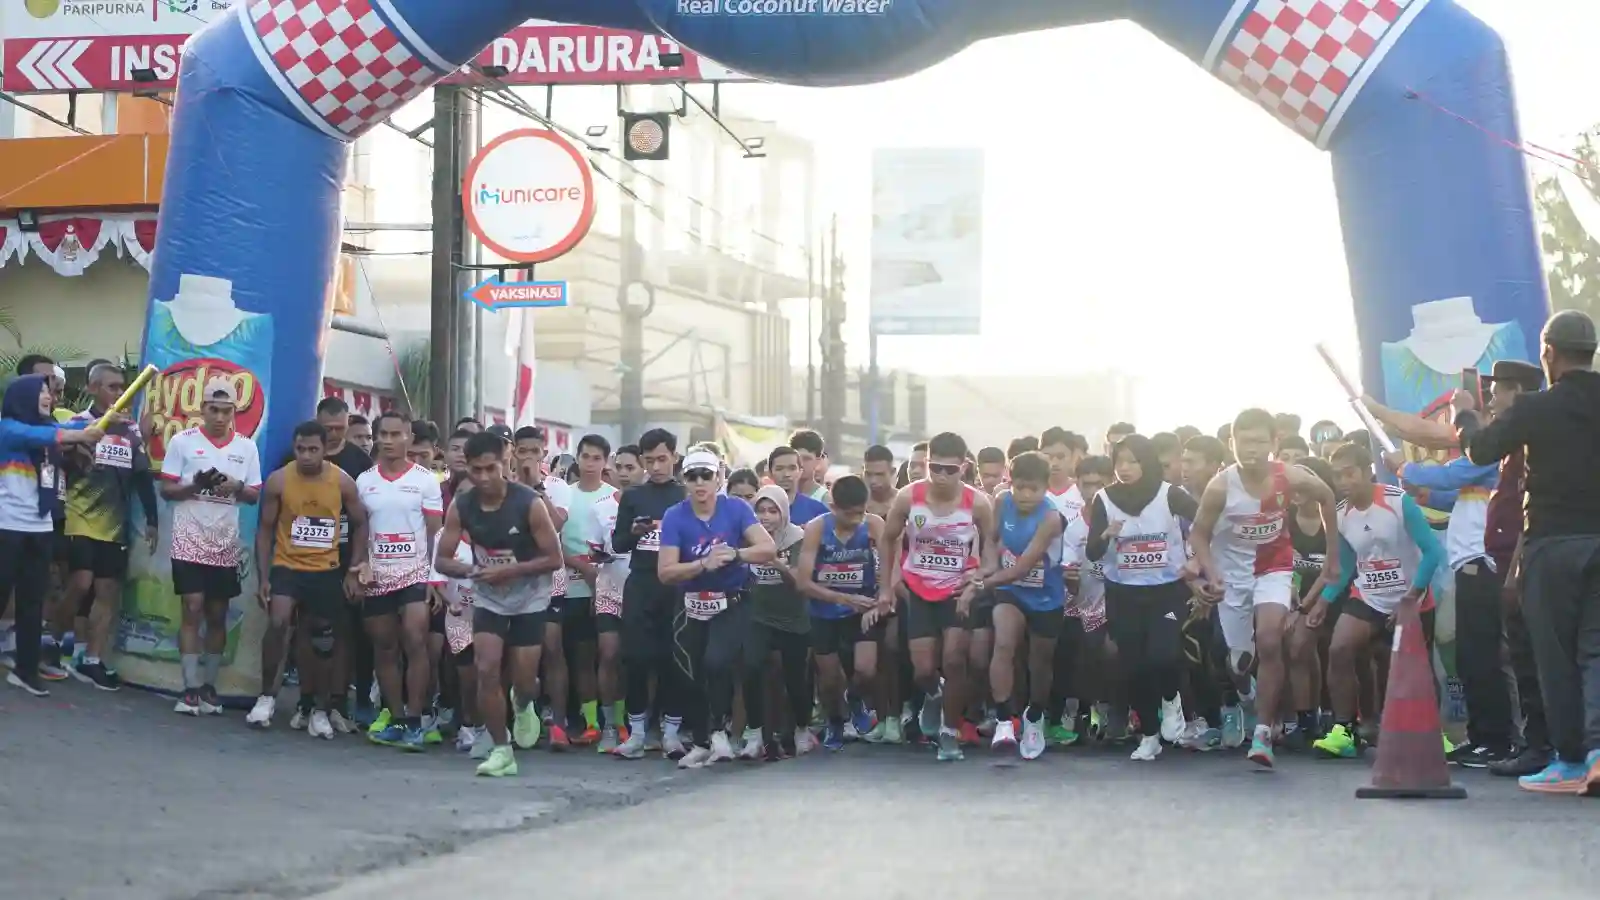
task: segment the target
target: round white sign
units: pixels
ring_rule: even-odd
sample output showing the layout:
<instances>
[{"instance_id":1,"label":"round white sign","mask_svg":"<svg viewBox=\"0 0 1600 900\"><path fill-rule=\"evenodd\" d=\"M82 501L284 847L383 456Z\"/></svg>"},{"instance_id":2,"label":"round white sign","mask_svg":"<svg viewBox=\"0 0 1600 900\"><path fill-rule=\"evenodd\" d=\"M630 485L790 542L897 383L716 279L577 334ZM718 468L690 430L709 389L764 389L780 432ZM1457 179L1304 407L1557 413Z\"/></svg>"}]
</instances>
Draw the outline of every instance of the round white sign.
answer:
<instances>
[{"instance_id":1,"label":"round white sign","mask_svg":"<svg viewBox=\"0 0 1600 900\"><path fill-rule=\"evenodd\" d=\"M569 252L587 233L595 216L594 177L587 161L572 144L551 130L519 129L502 134L483 147L467 167L463 188L464 209L467 228L492 252L509 261L525 263L547 262Z\"/></svg>"}]
</instances>

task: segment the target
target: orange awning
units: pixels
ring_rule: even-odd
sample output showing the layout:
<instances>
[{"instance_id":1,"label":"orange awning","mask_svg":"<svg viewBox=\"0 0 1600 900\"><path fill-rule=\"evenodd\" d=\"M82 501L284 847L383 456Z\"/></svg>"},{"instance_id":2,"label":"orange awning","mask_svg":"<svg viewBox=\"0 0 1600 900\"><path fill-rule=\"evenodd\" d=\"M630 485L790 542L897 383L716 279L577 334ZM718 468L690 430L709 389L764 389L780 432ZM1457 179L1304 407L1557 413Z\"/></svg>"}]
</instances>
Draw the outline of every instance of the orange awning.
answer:
<instances>
[{"instance_id":1,"label":"orange awning","mask_svg":"<svg viewBox=\"0 0 1600 900\"><path fill-rule=\"evenodd\" d=\"M13 139L0 141L0 213L18 210L66 210L84 208L109 209L158 205L162 190L169 138L159 134L125 134L121 135Z\"/></svg>"}]
</instances>

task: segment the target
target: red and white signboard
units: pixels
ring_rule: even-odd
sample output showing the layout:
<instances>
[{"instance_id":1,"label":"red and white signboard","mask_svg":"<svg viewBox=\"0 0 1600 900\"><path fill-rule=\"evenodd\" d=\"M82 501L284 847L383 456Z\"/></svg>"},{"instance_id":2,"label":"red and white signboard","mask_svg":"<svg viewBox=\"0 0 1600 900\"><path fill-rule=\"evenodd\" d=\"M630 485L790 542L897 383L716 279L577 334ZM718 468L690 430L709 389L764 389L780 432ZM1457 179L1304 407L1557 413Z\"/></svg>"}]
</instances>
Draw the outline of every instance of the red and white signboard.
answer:
<instances>
[{"instance_id":1,"label":"red and white signboard","mask_svg":"<svg viewBox=\"0 0 1600 900\"><path fill-rule=\"evenodd\" d=\"M190 35L227 6L226 0L145 0L141 2L98 2L60 0L54 14L42 18L28 15L22 7L49 6L55 0L0 0L0 34L4 34L0 88L13 93L170 89L175 86L181 47ZM533 20L497 39L474 60L473 67L503 66L507 73L493 80L514 86L736 81L750 80L661 36ZM89 8L143 8L143 15L89 15ZM471 67L447 81L458 84L475 84L487 79ZM667 69L660 65L661 54L682 53L683 66ZM153 72L154 80L136 84L133 72ZM193 6L189 13L171 12Z\"/></svg>"},{"instance_id":2,"label":"red and white signboard","mask_svg":"<svg viewBox=\"0 0 1600 900\"><path fill-rule=\"evenodd\" d=\"M589 164L574 146L554 132L541 129L517 129L500 135L485 145L468 165L462 185L466 225L485 247L508 262L541 263L558 258L573 249L587 234L595 214L594 180Z\"/></svg>"}]
</instances>

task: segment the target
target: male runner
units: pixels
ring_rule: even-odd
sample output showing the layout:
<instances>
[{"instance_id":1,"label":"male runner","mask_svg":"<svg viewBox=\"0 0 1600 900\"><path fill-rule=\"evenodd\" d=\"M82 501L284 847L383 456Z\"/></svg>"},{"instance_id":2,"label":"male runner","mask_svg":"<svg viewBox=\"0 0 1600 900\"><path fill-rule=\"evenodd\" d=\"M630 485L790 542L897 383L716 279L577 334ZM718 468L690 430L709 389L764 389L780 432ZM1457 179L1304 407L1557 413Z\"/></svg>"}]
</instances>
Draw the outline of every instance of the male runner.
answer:
<instances>
[{"instance_id":1,"label":"male runner","mask_svg":"<svg viewBox=\"0 0 1600 900\"><path fill-rule=\"evenodd\" d=\"M68 613L88 618L87 647L82 659L68 669L73 676L106 691L120 690L121 678L106 667L103 661L116 627L128 560L129 517L133 495L138 494L145 517L145 538L152 555L157 547L158 529L154 486L141 433L134 424L124 421L112 424L98 442L66 457L82 467L70 481L65 498L65 529L69 578L62 601ZM122 369L104 362L89 370L89 388L93 401L88 410L74 417L74 421L97 422L126 388ZM59 665L59 648L55 659L45 657L41 664L41 676L50 664Z\"/></svg>"},{"instance_id":2,"label":"male runner","mask_svg":"<svg viewBox=\"0 0 1600 900\"><path fill-rule=\"evenodd\" d=\"M827 514L829 506L801 490L806 469L802 453L788 446L779 446L771 451L768 457L768 472L772 483L783 489L790 500L789 513L790 521L797 526L803 527L814 519Z\"/></svg>"},{"instance_id":3,"label":"male runner","mask_svg":"<svg viewBox=\"0 0 1600 900\"><path fill-rule=\"evenodd\" d=\"M1046 497L1069 522L1081 516L1086 501L1075 482L1075 473L1088 451L1087 441L1081 436L1059 427L1052 427L1045 430L1039 439L1039 450L1049 459L1050 473Z\"/></svg>"},{"instance_id":4,"label":"male runner","mask_svg":"<svg viewBox=\"0 0 1600 900\"><path fill-rule=\"evenodd\" d=\"M365 631L359 602L344 607L347 622L341 633L341 649L337 657L346 670L337 676L332 688L333 708L340 714L333 718L336 731L350 724L345 721L347 685L354 685L355 693L353 715L356 724L363 728L371 724L377 714L371 700L375 666L372 644ZM324 458L338 467L353 480L373 466L370 450L370 426L362 425L368 434L366 448L354 441L355 421L361 417L352 415L344 400L329 396L318 403L316 420L326 428L327 440ZM339 520L339 556L341 572L349 572L353 551L349 530L349 521L346 513Z\"/></svg>"},{"instance_id":5,"label":"male runner","mask_svg":"<svg viewBox=\"0 0 1600 900\"><path fill-rule=\"evenodd\" d=\"M687 752L679 733L682 721L682 702L675 689L678 680L672 672L673 620L678 602L676 591L662 584L657 573L661 541L660 522L666 511L685 499L684 485L675 479L677 438L672 433L660 428L647 431L638 441L647 480L623 492L611 538L615 553L630 555L629 572L624 585L622 605L622 648L626 671L626 700L629 734L615 752L620 758L642 759L646 750L651 697L651 675L656 677L663 733L661 747L668 759L679 760Z\"/></svg>"},{"instance_id":6,"label":"male runner","mask_svg":"<svg viewBox=\"0 0 1600 900\"><path fill-rule=\"evenodd\" d=\"M566 731L568 707L569 669L565 644L565 627L567 619L568 571L564 564L552 576L551 603L544 621L544 639L542 652L543 684L547 699L545 714L550 750L559 752L570 748L571 743ZM524 425L514 433L517 481L534 489L547 506L547 510L557 530L563 530L569 518L572 490L565 480L552 473L547 474L545 463L547 436L543 428ZM582 603L581 608L586 614L588 606Z\"/></svg>"},{"instance_id":7,"label":"male runner","mask_svg":"<svg viewBox=\"0 0 1600 900\"><path fill-rule=\"evenodd\" d=\"M646 476L641 460L641 450L637 445L629 444L618 448L612 462L612 470L615 476L619 490L625 490L635 485L644 483Z\"/></svg>"},{"instance_id":8,"label":"male runner","mask_svg":"<svg viewBox=\"0 0 1600 900\"><path fill-rule=\"evenodd\" d=\"M375 445L370 420L363 415L352 413L348 419L347 441L370 456L373 452Z\"/></svg>"},{"instance_id":9,"label":"male runner","mask_svg":"<svg viewBox=\"0 0 1600 900\"><path fill-rule=\"evenodd\" d=\"M609 442L601 435L587 434L578 441L576 463L580 479L570 487L569 515L561 530L564 554L568 563L565 613L562 638L571 649L573 684L584 722L584 730L571 742L583 746L593 745L602 738L596 672L597 630L595 592L600 563L609 558L604 552L605 542L614 523L609 521L603 531L595 506L601 501L613 498L617 491L601 479L611 451ZM619 699L614 678L601 700L607 703L607 725L614 728L623 724L609 705Z\"/></svg>"},{"instance_id":10,"label":"male runner","mask_svg":"<svg viewBox=\"0 0 1600 900\"><path fill-rule=\"evenodd\" d=\"M929 442L923 441L913 445L911 454L907 461L906 474L910 483L920 482L926 479L928 475Z\"/></svg>"},{"instance_id":11,"label":"male runner","mask_svg":"<svg viewBox=\"0 0 1600 900\"><path fill-rule=\"evenodd\" d=\"M1193 558L1185 564L1186 578L1205 576L1208 596L1221 599L1218 616L1229 652L1232 675L1241 688L1247 688L1253 663L1256 670L1256 707L1263 719L1255 724L1248 759L1266 768L1273 766L1273 743L1282 694L1287 687L1285 624L1297 601L1293 591L1294 548L1285 522L1297 494L1321 506L1328 546L1327 577L1338 578L1338 542L1334 492L1310 470L1272 461L1277 431L1272 414L1260 409L1248 409L1235 418L1230 432L1236 462L1206 486L1190 535ZM1231 745L1228 724L1225 716L1224 743Z\"/></svg>"},{"instance_id":12,"label":"male runner","mask_svg":"<svg viewBox=\"0 0 1600 900\"><path fill-rule=\"evenodd\" d=\"M1335 726L1312 746L1325 757L1358 758L1363 741L1356 725L1359 691L1356 667L1371 664L1372 639L1382 630L1392 629L1400 603L1424 600L1436 571L1444 561L1444 551L1416 501L1398 487L1374 483L1371 454L1364 445L1346 444L1335 450L1331 460L1336 484L1346 499L1337 505L1338 569L1331 575L1324 569L1326 582L1320 599L1307 613L1308 624L1319 628L1328 611L1327 605L1336 601L1346 604L1334 628L1327 669L1329 695L1334 708ZM1431 647L1434 611L1430 602L1423 602L1422 619L1425 639ZM1337 600L1354 577L1354 586L1347 601Z\"/></svg>"},{"instance_id":13,"label":"male runner","mask_svg":"<svg viewBox=\"0 0 1600 900\"><path fill-rule=\"evenodd\" d=\"M428 653L429 601L438 602L430 590L433 579L430 551L444 515L439 482L431 471L406 457L415 439L409 417L397 411L388 411L377 417L377 465L355 479L368 524L369 548L367 567L356 570L366 594L363 604L364 627L374 646L377 675L385 706L367 732L371 741L412 751L424 750L423 712L428 708L432 679ZM406 659L402 684L401 653Z\"/></svg>"},{"instance_id":14,"label":"male runner","mask_svg":"<svg viewBox=\"0 0 1600 900\"><path fill-rule=\"evenodd\" d=\"M1007 475L1007 456L999 447L985 447L980 450L977 456L979 487L993 498L1003 486Z\"/></svg>"},{"instance_id":15,"label":"male runner","mask_svg":"<svg viewBox=\"0 0 1600 900\"><path fill-rule=\"evenodd\" d=\"M863 475L869 490L869 497L866 509L869 513L882 517L886 516L897 492L894 482L895 474L895 463L893 451L883 445L873 445L868 448L864 458Z\"/></svg>"},{"instance_id":16,"label":"male runner","mask_svg":"<svg viewBox=\"0 0 1600 900\"><path fill-rule=\"evenodd\" d=\"M238 399L236 383L225 375L209 379L202 392L202 426L181 431L168 442L161 472L161 494L173 504L170 553L174 591L179 595L183 607L179 644L185 691L174 707L175 713L221 715L222 709L215 685L226 645L228 604L240 593L241 544L238 503L255 504L262 483L257 445L232 428ZM202 620L206 631L203 646L200 633Z\"/></svg>"},{"instance_id":17,"label":"male runner","mask_svg":"<svg viewBox=\"0 0 1600 900\"><path fill-rule=\"evenodd\" d=\"M1135 426L1126 422L1118 422L1109 427L1106 433L1104 451L1106 456L1114 458L1114 449L1118 443L1125 438L1137 433Z\"/></svg>"},{"instance_id":18,"label":"male runner","mask_svg":"<svg viewBox=\"0 0 1600 900\"><path fill-rule=\"evenodd\" d=\"M884 571L891 574L880 587L879 615L902 608L905 615L915 682L925 692L921 726L924 734L938 731L938 759L953 762L963 758L955 723L962 717L967 683L967 652L964 622L981 586L976 577L985 534L991 533L994 513L990 498L960 480L966 461L966 444L959 435L946 432L928 441L927 478L902 488L894 502L878 548ZM903 538L906 544L902 565L901 544ZM945 678L942 691L940 683L941 667ZM939 721L942 700L943 722Z\"/></svg>"},{"instance_id":19,"label":"male runner","mask_svg":"<svg viewBox=\"0 0 1600 900\"><path fill-rule=\"evenodd\" d=\"M494 747L477 769L477 775L491 777L516 776L518 769L511 742L526 750L538 742L541 721L533 703L539 695L539 666L544 633L542 618L550 606L551 574L563 565L560 540L547 507L530 487L508 481L504 467L505 443L492 433L471 436L465 450L473 489L458 496L448 511L434 562L441 574L473 580L473 641L479 711ZM502 679L502 665L509 660L514 720L508 736L505 686ZM462 563L456 555L464 534L471 542L473 563Z\"/></svg>"},{"instance_id":20,"label":"male runner","mask_svg":"<svg viewBox=\"0 0 1600 900\"><path fill-rule=\"evenodd\" d=\"M1182 446L1176 434L1169 432L1160 432L1150 437L1163 471L1163 477L1169 484L1181 485L1182 471Z\"/></svg>"},{"instance_id":21,"label":"male runner","mask_svg":"<svg viewBox=\"0 0 1600 900\"><path fill-rule=\"evenodd\" d=\"M1061 561L1068 600L1062 632L1057 641L1052 672L1051 715L1061 714L1060 722L1047 730L1047 739L1061 745L1073 745L1094 725L1088 704L1120 695L1120 682L1106 650L1105 576L1102 559L1088 559L1089 522L1079 506L1073 515L1062 514L1066 520ZM1115 479L1112 459L1102 456L1086 456L1076 465L1073 491L1079 492L1084 504L1092 503L1096 494ZM1126 703L1115 708L1116 734L1126 733ZM1056 463L1051 461L1051 478L1056 476Z\"/></svg>"},{"instance_id":22,"label":"male runner","mask_svg":"<svg viewBox=\"0 0 1600 900\"><path fill-rule=\"evenodd\" d=\"M843 476L833 486L831 511L805 525L796 576L800 592L810 599L811 633L818 674L817 690L828 716L822 745L831 750L842 749L845 739L845 719L850 709L845 695L846 675L839 655L848 648L853 658L853 689L856 697L865 697L876 689L879 646L888 624L879 620L867 628L862 617L875 608L879 581L877 546L882 537L883 519L866 511L868 493L864 481L854 476ZM881 737L886 743L900 743L898 717L888 716L894 723ZM874 727L870 721L857 721L854 726L859 734L868 734Z\"/></svg>"},{"instance_id":23,"label":"male runner","mask_svg":"<svg viewBox=\"0 0 1600 900\"><path fill-rule=\"evenodd\" d=\"M1017 654L1025 635L1028 640L1028 704L1024 715L1021 757L1030 760L1040 757L1046 746L1044 713L1050 697L1056 643L1063 629L1065 595L1062 566L1064 517L1045 497L1051 472L1049 458L1032 451L1009 461L1010 488L996 499L997 511L985 544L998 550L999 570L987 569L981 577L985 588L996 593L993 611L994 647L987 679L999 716L991 746L1003 750L1017 745L1012 694Z\"/></svg>"},{"instance_id":24,"label":"male runner","mask_svg":"<svg viewBox=\"0 0 1600 900\"><path fill-rule=\"evenodd\" d=\"M800 478L797 486L798 492L820 503L825 503L827 499L827 489L822 483L827 467L827 455L823 439L817 432L807 429L801 429L791 433L787 446L798 454L800 467ZM799 525L810 520L792 517L794 523ZM769 471L769 476L776 477Z\"/></svg>"},{"instance_id":25,"label":"male runner","mask_svg":"<svg viewBox=\"0 0 1600 900\"><path fill-rule=\"evenodd\" d=\"M296 666L300 675L300 700L291 727L304 727L312 737L331 739L337 730L350 732L349 726L336 730L332 720L344 714L332 701L342 694L344 635L348 621L346 595L359 596L359 584L352 580L349 586L340 562L340 523L347 520L356 548L351 557L358 567L367 560L366 517L353 478L323 457L327 431L317 420L298 425L293 432L294 461L268 476L261 497L261 515L255 542L257 572L270 574L258 579L258 600L270 619L261 640L262 688L258 699L246 719L248 725L267 729L275 712L279 673L288 653L287 640L292 627L295 633Z\"/></svg>"}]
</instances>

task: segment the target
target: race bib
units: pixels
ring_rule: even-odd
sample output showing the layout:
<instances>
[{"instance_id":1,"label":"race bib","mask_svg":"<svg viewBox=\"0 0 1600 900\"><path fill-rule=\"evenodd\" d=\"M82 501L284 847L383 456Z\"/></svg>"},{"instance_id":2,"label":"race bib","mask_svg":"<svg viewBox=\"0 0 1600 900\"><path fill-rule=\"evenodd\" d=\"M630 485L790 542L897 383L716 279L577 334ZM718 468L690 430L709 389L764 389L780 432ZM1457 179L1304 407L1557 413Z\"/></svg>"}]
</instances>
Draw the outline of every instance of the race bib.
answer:
<instances>
[{"instance_id":1,"label":"race bib","mask_svg":"<svg viewBox=\"0 0 1600 900\"><path fill-rule=\"evenodd\" d=\"M659 527L641 536L640 537L636 546L637 550L652 552L659 552L661 535Z\"/></svg>"},{"instance_id":2,"label":"race bib","mask_svg":"<svg viewBox=\"0 0 1600 900\"><path fill-rule=\"evenodd\" d=\"M702 621L710 620L727 609L729 604L727 594L719 592L699 592L684 594L684 603L685 611L689 618Z\"/></svg>"},{"instance_id":3,"label":"race bib","mask_svg":"<svg viewBox=\"0 0 1600 900\"><path fill-rule=\"evenodd\" d=\"M349 518L342 514L339 518L339 541L341 545L349 544Z\"/></svg>"},{"instance_id":4,"label":"race bib","mask_svg":"<svg viewBox=\"0 0 1600 900\"><path fill-rule=\"evenodd\" d=\"M295 518L291 524L291 542L293 546L311 549L324 550L333 549L336 537L337 529L336 519L328 518L300 516Z\"/></svg>"},{"instance_id":5,"label":"race bib","mask_svg":"<svg viewBox=\"0 0 1600 900\"><path fill-rule=\"evenodd\" d=\"M1404 592L1407 586L1400 560L1396 559L1363 559L1358 564L1358 574L1359 588L1363 595L1370 596L1390 595Z\"/></svg>"},{"instance_id":6,"label":"race bib","mask_svg":"<svg viewBox=\"0 0 1600 900\"><path fill-rule=\"evenodd\" d=\"M1097 562L1091 564L1089 571L1090 577L1095 579L1104 580L1105 574L1103 562Z\"/></svg>"},{"instance_id":7,"label":"race bib","mask_svg":"<svg viewBox=\"0 0 1600 900\"><path fill-rule=\"evenodd\" d=\"M1117 550L1117 565L1119 570L1128 571L1148 571L1157 570L1167 567L1168 543L1166 538L1155 536L1139 536L1126 539L1119 539Z\"/></svg>"},{"instance_id":8,"label":"race bib","mask_svg":"<svg viewBox=\"0 0 1600 900\"><path fill-rule=\"evenodd\" d=\"M853 564L819 564L816 569L815 580L826 587L843 590L854 588L858 589L865 586L865 565L858 563Z\"/></svg>"},{"instance_id":9,"label":"race bib","mask_svg":"<svg viewBox=\"0 0 1600 900\"><path fill-rule=\"evenodd\" d=\"M46 487L57 487L58 469L53 465L47 462L40 465L39 470L39 484Z\"/></svg>"},{"instance_id":10,"label":"race bib","mask_svg":"<svg viewBox=\"0 0 1600 900\"><path fill-rule=\"evenodd\" d=\"M1044 588L1044 568L1042 564L1034 567L1025 575L1013 582L1015 586L1026 588ZM1017 565L1018 557L1007 549L1002 555L1001 560L1002 568L1013 568Z\"/></svg>"},{"instance_id":11,"label":"race bib","mask_svg":"<svg viewBox=\"0 0 1600 900\"><path fill-rule=\"evenodd\" d=\"M115 435L106 435L95 445L95 464L122 469L131 469L133 464L133 449L131 441L126 437Z\"/></svg>"},{"instance_id":12,"label":"race bib","mask_svg":"<svg viewBox=\"0 0 1600 900\"><path fill-rule=\"evenodd\" d=\"M373 539L373 559L380 561L413 560L418 556L419 542L414 534L394 533L377 533Z\"/></svg>"},{"instance_id":13,"label":"race bib","mask_svg":"<svg viewBox=\"0 0 1600 900\"><path fill-rule=\"evenodd\" d=\"M966 560L963 556L925 551L917 551L913 556L912 568L929 571L958 574L964 571Z\"/></svg>"},{"instance_id":14,"label":"race bib","mask_svg":"<svg viewBox=\"0 0 1600 900\"><path fill-rule=\"evenodd\" d=\"M761 585L777 585L783 583L783 575L780 569L773 566L754 564L749 567L756 582Z\"/></svg>"},{"instance_id":15,"label":"race bib","mask_svg":"<svg viewBox=\"0 0 1600 900\"><path fill-rule=\"evenodd\" d=\"M1242 542L1254 544L1269 543L1281 533L1284 520L1282 514L1258 514L1235 518L1233 525L1233 533Z\"/></svg>"},{"instance_id":16,"label":"race bib","mask_svg":"<svg viewBox=\"0 0 1600 900\"><path fill-rule=\"evenodd\" d=\"M486 569L493 569L513 565L517 563L514 551L509 549L487 549L479 547L473 549L477 556L479 565ZM562 571L558 568L557 573Z\"/></svg>"}]
</instances>

